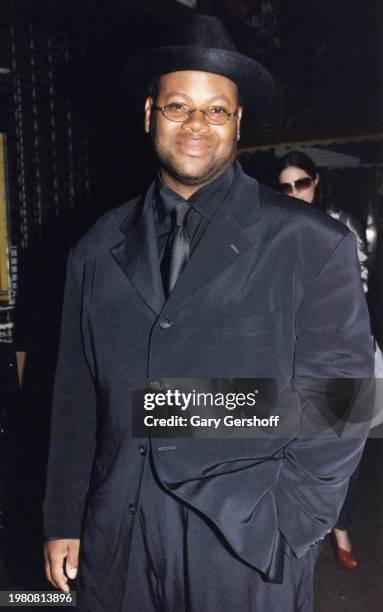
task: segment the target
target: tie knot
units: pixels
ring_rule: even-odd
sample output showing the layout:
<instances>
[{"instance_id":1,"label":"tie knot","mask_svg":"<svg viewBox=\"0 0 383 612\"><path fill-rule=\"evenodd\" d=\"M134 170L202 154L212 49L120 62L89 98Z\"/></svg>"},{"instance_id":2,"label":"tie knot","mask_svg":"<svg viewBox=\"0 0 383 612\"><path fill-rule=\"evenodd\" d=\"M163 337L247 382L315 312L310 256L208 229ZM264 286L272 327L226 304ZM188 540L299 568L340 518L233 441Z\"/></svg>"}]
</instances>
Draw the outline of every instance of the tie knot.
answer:
<instances>
[{"instance_id":1,"label":"tie knot","mask_svg":"<svg viewBox=\"0 0 383 612\"><path fill-rule=\"evenodd\" d=\"M176 226L181 227L184 225L186 215L190 209L190 206L185 202L179 202L175 207L175 220Z\"/></svg>"}]
</instances>

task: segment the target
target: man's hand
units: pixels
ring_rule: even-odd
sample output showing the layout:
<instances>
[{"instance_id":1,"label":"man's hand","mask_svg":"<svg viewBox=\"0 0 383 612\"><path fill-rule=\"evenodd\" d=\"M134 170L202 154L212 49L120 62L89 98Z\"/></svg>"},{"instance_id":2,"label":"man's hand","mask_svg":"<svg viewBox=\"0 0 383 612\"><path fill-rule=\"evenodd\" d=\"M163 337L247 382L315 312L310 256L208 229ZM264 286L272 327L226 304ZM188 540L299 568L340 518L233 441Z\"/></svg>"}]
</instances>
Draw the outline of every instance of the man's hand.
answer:
<instances>
[{"instance_id":1,"label":"man's hand","mask_svg":"<svg viewBox=\"0 0 383 612\"><path fill-rule=\"evenodd\" d=\"M77 572L80 543L80 539L59 539L49 541L44 544L45 568L46 576L49 582L55 587L65 592L69 592L68 578L75 579Z\"/></svg>"}]
</instances>

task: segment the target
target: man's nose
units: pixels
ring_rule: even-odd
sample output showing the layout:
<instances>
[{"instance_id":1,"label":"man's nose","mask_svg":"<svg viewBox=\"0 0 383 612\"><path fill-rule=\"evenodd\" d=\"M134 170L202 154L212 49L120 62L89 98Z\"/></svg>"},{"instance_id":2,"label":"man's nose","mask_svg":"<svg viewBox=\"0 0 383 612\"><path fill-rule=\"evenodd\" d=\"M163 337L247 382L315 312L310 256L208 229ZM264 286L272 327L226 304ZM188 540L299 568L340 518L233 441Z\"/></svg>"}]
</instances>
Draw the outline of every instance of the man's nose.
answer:
<instances>
[{"instance_id":1,"label":"man's nose","mask_svg":"<svg viewBox=\"0 0 383 612\"><path fill-rule=\"evenodd\" d=\"M195 131L209 131L210 127L209 123L205 119L203 114L198 108L192 112L187 120L183 122L182 127L188 129Z\"/></svg>"}]
</instances>

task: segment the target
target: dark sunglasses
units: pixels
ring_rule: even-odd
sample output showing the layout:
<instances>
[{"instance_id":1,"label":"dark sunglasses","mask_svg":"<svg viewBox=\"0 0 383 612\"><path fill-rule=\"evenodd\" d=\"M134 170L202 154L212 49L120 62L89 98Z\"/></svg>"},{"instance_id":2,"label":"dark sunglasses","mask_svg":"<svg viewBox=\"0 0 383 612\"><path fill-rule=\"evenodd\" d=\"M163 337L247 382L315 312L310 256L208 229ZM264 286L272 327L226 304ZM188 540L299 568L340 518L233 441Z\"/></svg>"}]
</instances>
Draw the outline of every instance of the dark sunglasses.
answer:
<instances>
[{"instance_id":1,"label":"dark sunglasses","mask_svg":"<svg viewBox=\"0 0 383 612\"><path fill-rule=\"evenodd\" d=\"M293 193L294 187L299 192L307 189L311 187L313 180L311 177L305 177L295 181L291 183L279 183L278 188L281 194L289 195Z\"/></svg>"}]
</instances>

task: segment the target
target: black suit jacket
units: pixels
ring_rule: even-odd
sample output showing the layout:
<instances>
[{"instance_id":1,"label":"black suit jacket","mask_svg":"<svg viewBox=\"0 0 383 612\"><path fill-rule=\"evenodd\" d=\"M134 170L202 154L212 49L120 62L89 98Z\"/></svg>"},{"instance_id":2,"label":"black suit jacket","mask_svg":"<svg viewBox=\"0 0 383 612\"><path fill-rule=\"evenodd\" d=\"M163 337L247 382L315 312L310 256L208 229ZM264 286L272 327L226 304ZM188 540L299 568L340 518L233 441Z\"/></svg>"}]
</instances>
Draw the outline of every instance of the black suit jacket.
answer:
<instances>
[{"instance_id":1,"label":"black suit jacket","mask_svg":"<svg viewBox=\"0 0 383 612\"><path fill-rule=\"evenodd\" d=\"M307 438L310 425L304 416L320 410L327 378L369 378L373 362L369 321L361 283L354 236L345 226L302 203L275 193L247 176L238 167L231 191L213 218L169 299L165 301L161 280L150 188L149 194L108 212L79 242L69 258L60 352L56 378L48 483L44 508L46 537L82 537L82 577L94 586L100 599L123 593L133 520L126 509L139 498L143 446L148 449L148 441L131 438L130 377L167 377L276 378L291 381L295 401L284 406L295 424L287 439L270 436L258 439L216 440L177 439L174 449L165 453L155 439L152 443L153 463L162 483L175 497L193 507L214 524L235 554L273 581L281 581L284 553L301 555L334 525L347 488L347 480L358 462L364 443L359 425L355 435Z\"/></svg>"}]
</instances>

